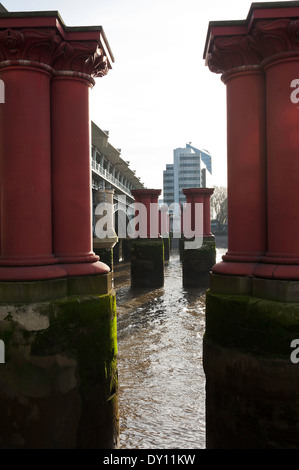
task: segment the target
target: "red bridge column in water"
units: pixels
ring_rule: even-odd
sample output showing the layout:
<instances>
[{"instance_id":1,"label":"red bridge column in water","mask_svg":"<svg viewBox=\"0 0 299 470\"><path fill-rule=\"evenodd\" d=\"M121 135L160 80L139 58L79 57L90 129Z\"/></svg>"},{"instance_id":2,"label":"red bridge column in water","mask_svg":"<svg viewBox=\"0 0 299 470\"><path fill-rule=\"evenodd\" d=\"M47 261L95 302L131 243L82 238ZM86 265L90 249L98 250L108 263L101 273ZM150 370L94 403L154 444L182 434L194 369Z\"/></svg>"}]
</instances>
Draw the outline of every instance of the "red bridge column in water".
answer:
<instances>
[{"instance_id":1,"label":"red bridge column in water","mask_svg":"<svg viewBox=\"0 0 299 470\"><path fill-rule=\"evenodd\" d=\"M5 338L5 363L1 364L0 399L1 428L0 437L1 448L61 449L114 448L118 446L118 436L117 337L115 295L112 285L112 272L92 253L91 228L91 183L88 98L88 91L95 78L106 74L113 58L101 26L85 27L66 27L57 12L7 12L1 5L0 12L0 86L1 91L0 104L0 184L1 230L0 275L0 338ZM37 410L37 419L31 420L33 409ZM16 439L16 428L22 437ZM20 406L21 401L29 406Z\"/></svg>"},{"instance_id":2,"label":"red bridge column in water","mask_svg":"<svg viewBox=\"0 0 299 470\"><path fill-rule=\"evenodd\" d=\"M211 233L210 212L210 198L214 191L214 188L190 188L183 189L183 193L186 197L186 208L183 212L183 217L191 217L191 227L190 222L184 221L183 226L184 230L181 242L181 255L183 271L183 283L184 287L201 287L209 285L210 277L210 271L215 264L216 258L215 241L214 237ZM190 235L195 236L195 238L201 238L202 245L199 247L195 240L188 242L185 238L191 238ZM191 234L185 233L191 228ZM201 203L201 207L196 205Z\"/></svg>"},{"instance_id":3,"label":"red bridge column in water","mask_svg":"<svg viewBox=\"0 0 299 470\"><path fill-rule=\"evenodd\" d=\"M157 238L159 234L159 216L158 199L162 191L158 189L137 189L131 191L136 203L143 204L146 210L146 219L143 218L143 214L140 214L139 230L141 229L140 224L144 224L143 226L142 233L147 236L143 238ZM139 217L137 213L138 209L137 208L135 215ZM150 231L152 225L152 233ZM146 225L146 230L144 229Z\"/></svg>"},{"instance_id":4,"label":"red bridge column in water","mask_svg":"<svg viewBox=\"0 0 299 470\"><path fill-rule=\"evenodd\" d=\"M139 226L137 230L139 235L137 238L131 240L131 283L132 287L161 287L164 283L164 245L163 240L159 235L159 217L158 198L162 190L150 189L140 189L131 191L136 203L143 204L146 212L141 209L140 213L137 205L134 217L138 217L138 222Z\"/></svg>"},{"instance_id":5,"label":"red bridge column in water","mask_svg":"<svg viewBox=\"0 0 299 470\"><path fill-rule=\"evenodd\" d=\"M203 361L206 378L206 447L220 449L299 449L299 420L298 389L299 371L293 351L293 340L299 337L299 198L298 185L299 163L299 94L297 88L299 81L299 2L253 3L245 21L210 22L204 56L211 71L221 74L227 90L228 209L228 251L221 262L213 266L210 289L206 296L206 329L203 344Z\"/></svg>"},{"instance_id":6,"label":"red bridge column in water","mask_svg":"<svg viewBox=\"0 0 299 470\"><path fill-rule=\"evenodd\" d=\"M191 230L195 231L194 230L196 226L196 218L201 214L196 212L196 204L203 204L202 211L203 216L202 219L202 233L203 237L212 237L211 230L210 202L210 198L214 191L214 188L186 188L188 189L183 189L183 193L186 197L186 203L190 204L191 216Z\"/></svg>"}]
</instances>

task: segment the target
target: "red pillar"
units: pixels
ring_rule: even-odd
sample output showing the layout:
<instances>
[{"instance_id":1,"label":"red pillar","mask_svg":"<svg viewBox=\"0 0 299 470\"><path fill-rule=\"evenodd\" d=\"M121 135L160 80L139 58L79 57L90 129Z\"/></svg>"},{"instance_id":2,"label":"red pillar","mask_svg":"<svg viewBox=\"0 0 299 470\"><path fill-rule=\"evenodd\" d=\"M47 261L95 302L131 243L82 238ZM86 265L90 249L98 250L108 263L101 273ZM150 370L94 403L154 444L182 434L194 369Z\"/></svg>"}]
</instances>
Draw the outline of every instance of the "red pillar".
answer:
<instances>
[{"instance_id":1,"label":"red pillar","mask_svg":"<svg viewBox=\"0 0 299 470\"><path fill-rule=\"evenodd\" d=\"M266 249L266 145L265 122L265 86L263 72L257 67L242 67L242 69L233 69L224 74L223 80L227 88L227 167L228 175L227 179L228 185L228 252L223 257L223 262L214 265L213 272L219 274L234 274L239 275L252 273L256 265L264 254Z\"/></svg>"},{"instance_id":2,"label":"red pillar","mask_svg":"<svg viewBox=\"0 0 299 470\"><path fill-rule=\"evenodd\" d=\"M267 61L264 67L266 75L267 103L267 177L268 199L268 244L266 256L262 260L275 266L265 266L259 270L259 275L263 274L264 277L293 278L294 270L297 271L296 278L299 277L298 269L289 265L299 265L299 241L298 232L299 222L298 199L298 186L299 164L298 152L299 148L298 141L298 119L299 113L298 104L291 102L291 93L295 89L291 87L291 82L299 76L299 62L297 54L295 57L288 57Z\"/></svg>"},{"instance_id":3,"label":"red pillar","mask_svg":"<svg viewBox=\"0 0 299 470\"><path fill-rule=\"evenodd\" d=\"M214 191L214 188L204 188L204 237L213 237L213 236L211 232L211 214L210 199Z\"/></svg>"},{"instance_id":4,"label":"red pillar","mask_svg":"<svg viewBox=\"0 0 299 470\"><path fill-rule=\"evenodd\" d=\"M162 205L159 209L159 232L162 236L167 234L169 237L170 225L170 218L169 209L167 205Z\"/></svg>"},{"instance_id":5,"label":"red pillar","mask_svg":"<svg viewBox=\"0 0 299 470\"><path fill-rule=\"evenodd\" d=\"M52 264L56 262L52 252L51 195L51 157L50 134L50 83L51 75L46 67L27 61L26 66L18 61L14 63L0 64L0 79L4 81L5 87L5 103L0 105L0 176L1 198L1 249L0 266L31 266Z\"/></svg>"},{"instance_id":6,"label":"red pillar","mask_svg":"<svg viewBox=\"0 0 299 470\"><path fill-rule=\"evenodd\" d=\"M109 57L114 60L101 27L85 28L66 28L55 11L46 14L0 15L0 77L5 87L5 103L0 103L0 182L1 230L0 280L30 280L62 277L69 275L107 273L107 267L98 261L92 250L91 229L91 187L88 94L90 85L94 83L93 78L106 75L110 66Z\"/></svg>"},{"instance_id":7,"label":"red pillar","mask_svg":"<svg viewBox=\"0 0 299 470\"><path fill-rule=\"evenodd\" d=\"M144 205L146 209L146 214L147 238L158 238L159 232L159 218L158 199L161 193L161 190L153 189L139 189L137 190L132 190L131 192L134 198L136 203L140 203ZM154 233L150 234L151 220L153 225ZM142 223L142 218L139 222ZM157 206L152 206L155 204Z\"/></svg>"},{"instance_id":8,"label":"red pillar","mask_svg":"<svg viewBox=\"0 0 299 470\"><path fill-rule=\"evenodd\" d=\"M196 204L203 204L203 237L212 237L211 230L210 204L210 198L214 191L214 188L189 188L187 189L183 189L183 193L186 197L186 202L191 205L191 230L195 230L196 210Z\"/></svg>"},{"instance_id":9,"label":"red pillar","mask_svg":"<svg viewBox=\"0 0 299 470\"><path fill-rule=\"evenodd\" d=\"M195 229L196 212L196 208L195 203L204 205L204 195L203 191L199 188L189 188L181 190L186 197L186 202L187 206L185 208L182 212L182 235L188 238L188 234L184 234L184 224L186 229L188 229L186 225L187 221L184 223L184 217L191 218L191 223L190 228L193 233Z\"/></svg>"},{"instance_id":10,"label":"red pillar","mask_svg":"<svg viewBox=\"0 0 299 470\"><path fill-rule=\"evenodd\" d=\"M90 146L89 92L91 81L74 74L62 74L53 78L51 86L52 122L52 177L53 199L53 250L60 263L96 262L98 258L92 251L91 195Z\"/></svg>"}]
</instances>

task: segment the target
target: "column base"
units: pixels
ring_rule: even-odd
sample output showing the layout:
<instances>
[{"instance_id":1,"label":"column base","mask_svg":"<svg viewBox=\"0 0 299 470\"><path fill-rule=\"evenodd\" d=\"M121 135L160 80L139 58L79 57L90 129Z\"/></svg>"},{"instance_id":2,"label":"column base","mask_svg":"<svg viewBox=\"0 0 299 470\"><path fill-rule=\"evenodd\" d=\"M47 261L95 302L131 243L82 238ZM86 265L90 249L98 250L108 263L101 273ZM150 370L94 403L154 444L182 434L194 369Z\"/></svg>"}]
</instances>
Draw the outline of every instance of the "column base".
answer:
<instances>
[{"instance_id":1,"label":"column base","mask_svg":"<svg viewBox=\"0 0 299 470\"><path fill-rule=\"evenodd\" d=\"M99 260L99 257L92 251L88 253L76 254L65 254L59 253L55 254L55 255L59 264L68 264L87 263L91 263L95 262Z\"/></svg>"},{"instance_id":2,"label":"column base","mask_svg":"<svg viewBox=\"0 0 299 470\"><path fill-rule=\"evenodd\" d=\"M94 248L95 253L103 263L107 265L110 269L112 272L113 268L113 262L114 248L107 248L101 247L103 248Z\"/></svg>"},{"instance_id":3,"label":"column base","mask_svg":"<svg viewBox=\"0 0 299 470\"><path fill-rule=\"evenodd\" d=\"M241 262L233 261L235 262L225 261L221 261L213 266L212 271L213 273L221 275L242 276L252 276L254 271L259 264L256 262Z\"/></svg>"},{"instance_id":4,"label":"column base","mask_svg":"<svg viewBox=\"0 0 299 470\"><path fill-rule=\"evenodd\" d=\"M277 264L273 263L273 264L264 263L256 266L253 272L254 276L262 278L274 279L291 280L299 280L299 264Z\"/></svg>"},{"instance_id":5,"label":"column base","mask_svg":"<svg viewBox=\"0 0 299 470\"><path fill-rule=\"evenodd\" d=\"M102 274L107 274L110 270L108 266L101 262L98 261L94 263L82 263L62 264L58 264L42 266L34 266L14 267L10 266L4 267L0 266L0 281L34 281L54 279L59 279L68 276L84 276Z\"/></svg>"},{"instance_id":6,"label":"column base","mask_svg":"<svg viewBox=\"0 0 299 470\"><path fill-rule=\"evenodd\" d=\"M221 261L213 266L212 270L214 274L236 276L245 276L271 279L292 280L299 280L299 265L293 264L276 264L264 263L257 261L248 262L236 261Z\"/></svg>"},{"instance_id":7,"label":"column base","mask_svg":"<svg viewBox=\"0 0 299 470\"><path fill-rule=\"evenodd\" d=\"M3 267L18 267L35 266L50 265L57 264L58 260L55 256L41 257L24 257L18 256L16 257L10 256L8 257L0 257L0 269L3 265Z\"/></svg>"}]
</instances>

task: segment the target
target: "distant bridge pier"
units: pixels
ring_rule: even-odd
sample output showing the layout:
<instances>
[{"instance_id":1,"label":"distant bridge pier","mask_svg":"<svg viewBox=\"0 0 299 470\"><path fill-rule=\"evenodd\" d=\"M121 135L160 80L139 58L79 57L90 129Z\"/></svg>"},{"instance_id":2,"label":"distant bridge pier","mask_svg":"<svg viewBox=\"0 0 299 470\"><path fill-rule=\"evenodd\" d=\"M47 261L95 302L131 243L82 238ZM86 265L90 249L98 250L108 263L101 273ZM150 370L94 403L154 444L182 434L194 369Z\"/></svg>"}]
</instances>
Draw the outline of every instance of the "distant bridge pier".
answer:
<instances>
[{"instance_id":1,"label":"distant bridge pier","mask_svg":"<svg viewBox=\"0 0 299 470\"><path fill-rule=\"evenodd\" d=\"M166 205L163 205L159 206L159 233L162 237L164 246L164 261L168 261L170 257L170 248L171 250L170 241L170 220L169 207Z\"/></svg>"},{"instance_id":2,"label":"distant bridge pier","mask_svg":"<svg viewBox=\"0 0 299 470\"><path fill-rule=\"evenodd\" d=\"M216 250L215 239L211 232L210 211L210 198L215 189L211 188L191 188L189 189L183 189L183 193L186 197L186 203L190 206L191 214L191 231L195 230L197 224L200 229L202 238L200 246L188 247L191 240L187 238L183 232L181 256L183 273L183 287L198 287L209 286L211 268L216 262Z\"/></svg>"},{"instance_id":3,"label":"distant bridge pier","mask_svg":"<svg viewBox=\"0 0 299 470\"><path fill-rule=\"evenodd\" d=\"M96 208L95 221L95 227L96 237L93 238L93 247L95 254L99 256L100 260L109 266L112 272L113 270L113 266L114 256L113 249L118 241L117 235L115 231L113 218L114 212L113 207L113 201L114 189L105 189L97 191L98 201L97 199L98 204Z\"/></svg>"},{"instance_id":4,"label":"distant bridge pier","mask_svg":"<svg viewBox=\"0 0 299 470\"><path fill-rule=\"evenodd\" d=\"M203 348L204 366L206 377L206 444L208 449L299 449L299 407L298 396L299 368L294 358L292 345L299 336L299 215L298 211L299 137L298 131L299 117L294 79L299 78L299 63L297 42L299 7L298 2L252 4L247 19L242 22L210 22L205 52L206 62L212 72L221 73L227 90L228 196L228 251L221 262L212 267L211 284L206 301L206 329Z\"/></svg>"},{"instance_id":5,"label":"distant bridge pier","mask_svg":"<svg viewBox=\"0 0 299 470\"><path fill-rule=\"evenodd\" d=\"M159 235L159 219L158 198L162 190L152 189L140 189L131 191L135 199L135 214L138 237L131 239L131 283L132 287L162 287L164 284L164 244L163 240Z\"/></svg>"}]
</instances>

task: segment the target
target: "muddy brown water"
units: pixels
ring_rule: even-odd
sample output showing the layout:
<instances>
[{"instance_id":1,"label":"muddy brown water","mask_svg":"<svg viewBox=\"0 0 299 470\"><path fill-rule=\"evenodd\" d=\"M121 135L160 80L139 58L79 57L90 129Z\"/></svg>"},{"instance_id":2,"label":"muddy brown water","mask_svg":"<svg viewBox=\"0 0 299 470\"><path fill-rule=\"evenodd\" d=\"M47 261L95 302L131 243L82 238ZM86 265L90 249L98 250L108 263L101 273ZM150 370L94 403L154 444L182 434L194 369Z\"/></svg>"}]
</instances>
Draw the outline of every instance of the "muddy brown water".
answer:
<instances>
[{"instance_id":1,"label":"muddy brown water","mask_svg":"<svg viewBox=\"0 0 299 470\"><path fill-rule=\"evenodd\" d=\"M170 259L165 265L165 287L153 290L130 288L130 264L122 263L115 266L114 283L117 300L118 326L118 363L119 383L120 449L205 449L205 379L202 363L202 342L205 325L205 289L187 289L182 287L182 268L178 253L172 253ZM216 237L217 261L221 261L221 257L227 250L226 236Z\"/></svg>"}]
</instances>

